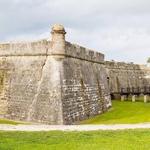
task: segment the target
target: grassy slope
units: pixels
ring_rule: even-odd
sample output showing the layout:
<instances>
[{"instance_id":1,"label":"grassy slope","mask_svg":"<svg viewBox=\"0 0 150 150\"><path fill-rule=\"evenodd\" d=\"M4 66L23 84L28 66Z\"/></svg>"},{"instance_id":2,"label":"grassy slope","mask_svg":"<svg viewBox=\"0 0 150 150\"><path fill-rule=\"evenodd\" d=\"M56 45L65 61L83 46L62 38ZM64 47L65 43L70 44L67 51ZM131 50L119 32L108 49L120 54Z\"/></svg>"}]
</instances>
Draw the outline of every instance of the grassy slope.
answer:
<instances>
[{"instance_id":1,"label":"grassy slope","mask_svg":"<svg viewBox=\"0 0 150 150\"><path fill-rule=\"evenodd\" d=\"M0 119L0 124L8 124L12 125L25 124L30 124L30 123L18 121L9 120L5 119Z\"/></svg>"},{"instance_id":2,"label":"grassy slope","mask_svg":"<svg viewBox=\"0 0 150 150\"><path fill-rule=\"evenodd\" d=\"M112 131L105 131L83 132L58 132L60 131L45 132L0 132L0 150L148 150L150 146L150 140L149 136L150 134L150 130L146 129L139 129L138 130L134 130Z\"/></svg>"},{"instance_id":3,"label":"grassy slope","mask_svg":"<svg viewBox=\"0 0 150 150\"><path fill-rule=\"evenodd\" d=\"M117 101L113 101L113 107L107 112L101 115L99 115L88 120L80 122L82 123L80 124L114 124L121 123L119 124L128 123L135 123L150 122L150 103L138 102L133 102L127 101L123 102Z\"/></svg>"},{"instance_id":4,"label":"grassy slope","mask_svg":"<svg viewBox=\"0 0 150 150\"><path fill-rule=\"evenodd\" d=\"M7 124L16 125L21 123L9 120L4 119L0 119L0 124Z\"/></svg>"}]
</instances>

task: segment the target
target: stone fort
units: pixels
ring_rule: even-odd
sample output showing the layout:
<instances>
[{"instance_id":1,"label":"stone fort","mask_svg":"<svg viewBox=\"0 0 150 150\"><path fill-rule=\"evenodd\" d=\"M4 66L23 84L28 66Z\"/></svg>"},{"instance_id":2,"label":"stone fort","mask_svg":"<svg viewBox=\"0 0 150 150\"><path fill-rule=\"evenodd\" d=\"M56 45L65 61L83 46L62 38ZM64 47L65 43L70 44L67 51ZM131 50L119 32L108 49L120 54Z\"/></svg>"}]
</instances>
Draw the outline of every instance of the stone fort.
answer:
<instances>
[{"instance_id":1,"label":"stone fort","mask_svg":"<svg viewBox=\"0 0 150 150\"><path fill-rule=\"evenodd\" d=\"M70 43L65 40L65 28L61 25L53 25L51 33L51 41L45 40L31 42L9 43L1 43L0 46L0 117L9 119L43 123L48 124L73 124L78 121L90 118L91 117L106 112L111 106L111 99L115 98L119 99L121 96L120 92L121 88L136 88L150 86L150 68L145 65L140 65L129 63L110 61L104 61L104 54Z\"/></svg>"}]
</instances>

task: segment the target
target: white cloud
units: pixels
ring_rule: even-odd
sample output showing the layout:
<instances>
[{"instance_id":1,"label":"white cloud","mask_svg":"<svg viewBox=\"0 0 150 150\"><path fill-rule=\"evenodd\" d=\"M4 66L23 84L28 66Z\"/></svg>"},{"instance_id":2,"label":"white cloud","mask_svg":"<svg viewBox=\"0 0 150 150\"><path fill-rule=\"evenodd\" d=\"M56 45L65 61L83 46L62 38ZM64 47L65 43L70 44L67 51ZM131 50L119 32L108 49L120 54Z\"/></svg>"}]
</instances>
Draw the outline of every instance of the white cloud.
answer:
<instances>
[{"instance_id":1,"label":"white cloud","mask_svg":"<svg viewBox=\"0 0 150 150\"><path fill-rule=\"evenodd\" d=\"M150 19L150 10L149 8L150 4L149 0L106 0L75 0L32 0L0 0L0 41L12 40L39 39L49 36L50 31L49 26L55 23L61 23L65 26L68 33L66 38L70 41L84 45L93 49L97 49L106 54L106 59L113 59L127 61L133 61L139 63L145 63L147 57L150 56Z\"/></svg>"}]
</instances>

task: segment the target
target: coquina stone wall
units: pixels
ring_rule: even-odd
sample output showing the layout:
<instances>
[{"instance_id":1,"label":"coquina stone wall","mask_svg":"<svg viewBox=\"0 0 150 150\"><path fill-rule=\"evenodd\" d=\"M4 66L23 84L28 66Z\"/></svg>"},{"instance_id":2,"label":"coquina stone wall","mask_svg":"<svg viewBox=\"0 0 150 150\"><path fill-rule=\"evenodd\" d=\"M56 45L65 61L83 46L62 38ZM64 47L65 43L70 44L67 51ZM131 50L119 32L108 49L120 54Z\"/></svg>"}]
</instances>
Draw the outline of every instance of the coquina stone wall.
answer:
<instances>
[{"instance_id":1,"label":"coquina stone wall","mask_svg":"<svg viewBox=\"0 0 150 150\"><path fill-rule=\"evenodd\" d=\"M35 42L17 43L12 43L0 44L0 117L16 120L19 120L52 124L73 124L73 123L107 111L111 105L110 94L107 80L107 76L104 61L104 55L70 43L65 41L65 29L60 25L55 25L52 29L52 40L50 41L44 40Z\"/></svg>"},{"instance_id":2,"label":"coquina stone wall","mask_svg":"<svg viewBox=\"0 0 150 150\"><path fill-rule=\"evenodd\" d=\"M50 55L51 43L46 41L41 41L37 42L28 43L10 44L0 44L0 57L1 87L0 109L0 113L3 117L15 120L33 121L38 122L42 122L54 124L63 124L62 111L62 105L60 87L60 75L59 71L62 66L62 63L54 58Z\"/></svg>"},{"instance_id":3,"label":"coquina stone wall","mask_svg":"<svg viewBox=\"0 0 150 150\"><path fill-rule=\"evenodd\" d=\"M111 61L105 61L105 65L107 72L107 79L109 86L110 90L110 94L111 92L113 98L120 98L120 92L121 88L133 88L131 87L138 88L142 88L146 86L150 86L150 67L148 67L145 65L141 65L130 63L119 62Z\"/></svg>"},{"instance_id":4,"label":"coquina stone wall","mask_svg":"<svg viewBox=\"0 0 150 150\"><path fill-rule=\"evenodd\" d=\"M81 120L87 119L98 114L104 113L106 111L111 107L111 100L110 96L116 98L120 97L120 89L130 87L142 87L150 85L150 68L145 66L120 62L110 62L104 60L104 54L70 43L65 40L65 35L66 33L64 27L60 25L55 25L52 29L52 41L44 40L33 42L11 43L6 43L0 44L0 117L9 119L52 124L73 124Z\"/></svg>"},{"instance_id":5,"label":"coquina stone wall","mask_svg":"<svg viewBox=\"0 0 150 150\"><path fill-rule=\"evenodd\" d=\"M70 51L73 57L67 57L63 59L64 73L61 80L63 89L62 88L63 109L64 121L70 123L75 121L76 120L81 120L86 119L92 116L105 112L111 105L110 95L107 81L107 77L106 70L104 64L104 55L84 48L76 45L73 45L67 42L66 45L66 51L67 55Z\"/></svg>"}]
</instances>

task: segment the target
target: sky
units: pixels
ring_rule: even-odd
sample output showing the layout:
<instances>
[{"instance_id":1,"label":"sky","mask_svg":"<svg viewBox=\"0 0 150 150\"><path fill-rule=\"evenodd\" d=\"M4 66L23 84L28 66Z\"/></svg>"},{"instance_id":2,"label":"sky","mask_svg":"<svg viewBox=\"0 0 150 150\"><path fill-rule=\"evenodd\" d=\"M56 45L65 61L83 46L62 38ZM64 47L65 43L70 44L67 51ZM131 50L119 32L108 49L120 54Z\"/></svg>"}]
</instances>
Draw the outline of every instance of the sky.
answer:
<instances>
[{"instance_id":1,"label":"sky","mask_svg":"<svg viewBox=\"0 0 150 150\"><path fill-rule=\"evenodd\" d=\"M50 34L51 28L53 24L60 24L64 25L67 33L66 37L67 41L81 45L91 49L96 50L105 54L105 60L112 60L128 62L140 63L144 64L150 56L150 1L148 0L0 0L0 42L12 41L35 40L50 38Z\"/></svg>"}]
</instances>

